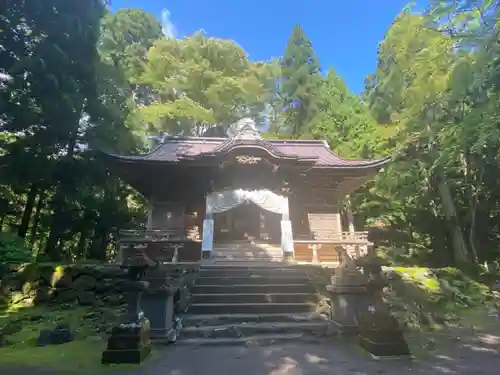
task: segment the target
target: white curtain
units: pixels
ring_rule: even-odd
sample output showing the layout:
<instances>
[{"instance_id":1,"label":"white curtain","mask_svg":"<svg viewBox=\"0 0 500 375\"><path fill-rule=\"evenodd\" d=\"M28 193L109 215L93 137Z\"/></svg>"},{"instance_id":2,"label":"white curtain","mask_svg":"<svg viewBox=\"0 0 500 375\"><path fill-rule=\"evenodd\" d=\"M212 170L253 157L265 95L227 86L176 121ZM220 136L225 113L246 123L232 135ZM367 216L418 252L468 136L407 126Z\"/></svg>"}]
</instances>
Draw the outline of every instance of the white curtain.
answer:
<instances>
[{"instance_id":1,"label":"white curtain","mask_svg":"<svg viewBox=\"0 0 500 375\"><path fill-rule=\"evenodd\" d=\"M247 202L251 202L257 205L263 209L274 213L283 214L288 213L288 198L276 194L268 190L248 190L238 189L235 190L213 193L207 196L206 205L206 214L209 215L222 212L227 211L240 205Z\"/></svg>"},{"instance_id":2,"label":"white curtain","mask_svg":"<svg viewBox=\"0 0 500 375\"><path fill-rule=\"evenodd\" d=\"M293 244L293 236L291 222L290 220L282 220L281 223L281 248L284 253L293 253L294 249Z\"/></svg>"},{"instance_id":3,"label":"white curtain","mask_svg":"<svg viewBox=\"0 0 500 375\"><path fill-rule=\"evenodd\" d=\"M212 251L213 247L213 237L214 223L213 219L204 219L203 224L202 248L202 251Z\"/></svg>"}]
</instances>

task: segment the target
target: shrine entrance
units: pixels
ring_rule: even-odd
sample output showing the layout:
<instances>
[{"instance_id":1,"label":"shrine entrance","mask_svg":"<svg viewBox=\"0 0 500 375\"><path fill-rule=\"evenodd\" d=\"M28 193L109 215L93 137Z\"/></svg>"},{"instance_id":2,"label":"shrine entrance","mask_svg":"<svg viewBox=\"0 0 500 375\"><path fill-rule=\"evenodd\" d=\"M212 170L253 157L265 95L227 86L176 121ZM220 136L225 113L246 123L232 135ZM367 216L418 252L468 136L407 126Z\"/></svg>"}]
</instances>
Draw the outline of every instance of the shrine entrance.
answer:
<instances>
[{"instance_id":1,"label":"shrine entrance","mask_svg":"<svg viewBox=\"0 0 500 375\"><path fill-rule=\"evenodd\" d=\"M212 193L206 196L206 215L203 225L203 232L202 249L204 257L210 257L214 241L255 240L275 238L277 233L267 233L271 227L275 229L271 232L276 232L277 226L271 224L277 215L280 231L280 242L284 257L288 257L293 251L293 243L291 223L289 217L288 197L277 194L267 189L257 190L249 190L237 189Z\"/></svg>"},{"instance_id":2,"label":"shrine entrance","mask_svg":"<svg viewBox=\"0 0 500 375\"><path fill-rule=\"evenodd\" d=\"M280 226L281 216L280 214L267 211L253 203L249 202L236 207L227 211L220 213L214 215L214 243L229 243L237 241L252 241L279 244L281 232Z\"/></svg>"}]
</instances>

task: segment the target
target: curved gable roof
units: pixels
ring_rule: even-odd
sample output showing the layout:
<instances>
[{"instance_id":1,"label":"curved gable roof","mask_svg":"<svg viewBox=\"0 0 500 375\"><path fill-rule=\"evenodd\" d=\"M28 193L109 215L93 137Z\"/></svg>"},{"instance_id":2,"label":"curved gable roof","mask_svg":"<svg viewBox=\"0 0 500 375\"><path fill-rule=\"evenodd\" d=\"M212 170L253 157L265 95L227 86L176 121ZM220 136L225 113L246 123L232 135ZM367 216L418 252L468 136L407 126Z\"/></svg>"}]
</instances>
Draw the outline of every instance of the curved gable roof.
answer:
<instances>
[{"instance_id":1,"label":"curved gable roof","mask_svg":"<svg viewBox=\"0 0 500 375\"><path fill-rule=\"evenodd\" d=\"M113 157L125 161L163 162L172 163L182 162L183 159L189 159L194 157L201 158L206 154L209 155L220 152L227 152L233 147L252 147L252 142L246 142L240 145L236 143L231 144L230 139L226 138L190 137L170 137L148 154L139 156L125 156L108 154ZM280 156L302 159L309 159L314 160L313 167L334 168L357 168L378 167L383 165L389 161L390 157L382 158L371 160L354 160L342 158L331 151L325 141L317 140L267 140L263 142L269 145L274 152ZM255 145L262 143L262 140L256 141Z\"/></svg>"}]
</instances>

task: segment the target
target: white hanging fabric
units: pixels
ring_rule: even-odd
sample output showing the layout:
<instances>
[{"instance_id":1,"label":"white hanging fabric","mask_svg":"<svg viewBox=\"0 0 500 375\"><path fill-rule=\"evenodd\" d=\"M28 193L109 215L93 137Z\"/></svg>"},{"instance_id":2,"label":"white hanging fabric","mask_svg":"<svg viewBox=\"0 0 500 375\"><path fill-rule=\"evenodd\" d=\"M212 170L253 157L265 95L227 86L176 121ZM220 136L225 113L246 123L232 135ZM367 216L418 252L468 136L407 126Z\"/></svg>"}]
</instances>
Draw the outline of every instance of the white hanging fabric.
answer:
<instances>
[{"instance_id":1,"label":"white hanging fabric","mask_svg":"<svg viewBox=\"0 0 500 375\"><path fill-rule=\"evenodd\" d=\"M236 207L242 204L251 202L257 205L263 209L274 213L283 214L288 213L288 199L269 190L248 190L239 189L235 190L213 193L207 196L206 205L206 211L207 215L224 212Z\"/></svg>"}]
</instances>

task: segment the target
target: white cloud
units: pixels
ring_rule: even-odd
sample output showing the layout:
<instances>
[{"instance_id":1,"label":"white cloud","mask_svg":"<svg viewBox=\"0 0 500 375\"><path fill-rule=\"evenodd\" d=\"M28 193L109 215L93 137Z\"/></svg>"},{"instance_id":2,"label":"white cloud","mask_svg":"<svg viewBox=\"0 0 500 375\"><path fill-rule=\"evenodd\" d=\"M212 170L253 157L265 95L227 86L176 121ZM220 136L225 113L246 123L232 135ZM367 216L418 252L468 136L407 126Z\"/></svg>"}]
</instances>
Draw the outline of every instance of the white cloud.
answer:
<instances>
[{"instance_id":1,"label":"white cloud","mask_svg":"<svg viewBox=\"0 0 500 375\"><path fill-rule=\"evenodd\" d=\"M170 14L169 10L165 8L165 9L162 10L161 16L162 30L164 35L169 38L175 38L177 33L177 31L175 27L170 18Z\"/></svg>"}]
</instances>

